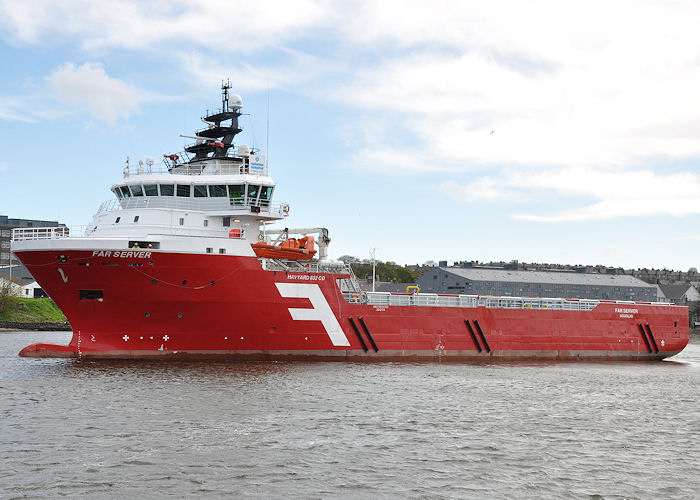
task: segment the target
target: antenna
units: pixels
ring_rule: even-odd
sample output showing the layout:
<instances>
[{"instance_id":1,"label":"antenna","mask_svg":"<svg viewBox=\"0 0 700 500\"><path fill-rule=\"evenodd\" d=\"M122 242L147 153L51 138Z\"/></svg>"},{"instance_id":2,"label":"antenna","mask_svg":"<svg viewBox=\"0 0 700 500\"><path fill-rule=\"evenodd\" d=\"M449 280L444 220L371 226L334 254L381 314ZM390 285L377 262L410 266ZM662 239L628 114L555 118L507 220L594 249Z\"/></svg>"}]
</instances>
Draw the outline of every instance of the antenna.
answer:
<instances>
[{"instance_id":1,"label":"antenna","mask_svg":"<svg viewBox=\"0 0 700 500\"><path fill-rule=\"evenodd\" d=\"M375 255L376 251L376 247L370 249L370 253L372 261L372 292L375 292L375 285L376 277L375 279L376 271L376 260Z\"/></svg>"},{"instance_id":2,"label":"antenna","mask_svg":"<svg viewBox=\"0 0 700 500\"><path fill-rule=\"evenodd\" d=\"M267 115L266 138L266 161L269 166L269 127L270 119L269 121L270 109L270 82L268 78L268 82L267 105Z\"/></svg>"},{"instance_id":3,"label":"antenna","mask_svg":"<svg viewBox=\"0 0 700 500\"><path fill-rule=\"evenodd\" d=\"M229 79L227 79L226 83L222 82L222 112L226 112L228 109L228 90L231 88Z\"/></svg>"}]
</instances>

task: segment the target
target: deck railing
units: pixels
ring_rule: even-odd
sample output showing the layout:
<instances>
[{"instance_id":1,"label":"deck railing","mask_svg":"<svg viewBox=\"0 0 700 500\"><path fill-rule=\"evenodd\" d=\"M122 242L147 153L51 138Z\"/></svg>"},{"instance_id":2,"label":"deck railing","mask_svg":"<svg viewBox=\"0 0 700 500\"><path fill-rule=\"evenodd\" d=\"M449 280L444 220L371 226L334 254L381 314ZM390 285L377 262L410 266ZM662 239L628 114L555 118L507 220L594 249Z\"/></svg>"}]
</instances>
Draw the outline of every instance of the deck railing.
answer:
<instances>
[{"instance_id":1,"label":"deck railing","mask_svg":"<svg viewBox=\"0 0 700 500\"><path fill-rule=\"evenodd\" d=\"M98 209L97 213L109 212L117 210L149 208L158 208L201 211L212 211L229 212L237 210L251 211L252 208L259 209L258 213L285 216L289 211L285 211L286 203L271 203L267 201L254 202L254 200L232 200L228 197L212 198L192 198L172 196L159 196L157 197L136 197L108 200L102 203Z\"/></svg>"},{"instance_id":2,"label":"deck railing","mask_svg":"<svg viewBox=\"0 0 700 500\"><path fill-rule=\"evenodd\" d=\"M238 163L227 159L232 157L225 157L223 158L210 158L203 162L187 163L182 163L175 166L169 165L165 166L147 165L134 165L124 168L123 173L125 178L143 175L162 174L185 175L193 176L204 175L243 175L268 176L268 169L266 164L264 167L257 167L244 162Z\"/></svg>"},{"instance_id":3,"label":"deck railing","mask_svg":"<svg viewBox=\"0 0 700 500\"><path fill-rule=\"evenodd\" d=\"M33 240L58 239L73 237L83 237L87 226L74 226L70 227L62 226L57 227L18 228L12 230L12 241Z\"/></svg>"},{"instance_id":4,"label":"deck railing","mask_svg":"<svg viewBox=\"0 0 700 500\"><path fill-rule=\"evenodd\" d=\"M366 292L366 304L380 306L421 306L474 308L478 307L516 309L538 309L580 311L590 311L602 302L607 302L624 305L639 305L639 303L631 301L607 301L591 299L537 298L505 297L470 295L442 295L430 293L398 294L387 292ZM349 292L342 293L349 302L358 302L356 294ZM667 303L661 303L653 302L644 304L663 305L670 305ZM359 301L364 302L362 296Z\"/></svg>"}]
</instances>

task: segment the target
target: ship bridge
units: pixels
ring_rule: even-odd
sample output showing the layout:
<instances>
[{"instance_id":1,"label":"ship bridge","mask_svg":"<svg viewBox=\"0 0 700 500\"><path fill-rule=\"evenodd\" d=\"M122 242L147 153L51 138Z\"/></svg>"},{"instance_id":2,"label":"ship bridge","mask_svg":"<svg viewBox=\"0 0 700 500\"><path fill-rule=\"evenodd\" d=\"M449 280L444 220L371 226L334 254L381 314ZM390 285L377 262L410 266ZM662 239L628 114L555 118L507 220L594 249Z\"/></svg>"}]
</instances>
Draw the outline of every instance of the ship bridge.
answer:
<instances>
[{"instance_id":1,"label":"ship bridge","mask_svg":"<svg viewBox=\"0 0 700 500\"><path fill-rule=\"evenodd\" d=\"M271 202L276 184L268 174L266 158L253 148L243 144L234 149L233 139L242 130L237 123L241 114L242 98L235 94L229 94L230 85L227 81L222 86L222 99L221 108L205 115L202 119L209 127L196 132L194 136L182 136L197 140L195 144L186 148L183 152L164 155L162 168L155 166L153 158L138 162L138 166L132 165L127 158L123 179L111 187L116 199L103 203L97 214L116 210L125 210L149 208L201 211L211 216L253 217L261 223L282 219L289 213L289 204Z\"/></svg>"},{"instance_id":2,"label":"ship bridge","mask_svg":"<svg viewBox=\"0 0 700 500\"><path fill-rule=\"evenodd\" d=\"M269 175L265 157L255 149L243 144L234 146L233 139L241 130L238 125L242 102L240 97L228 93L229 83L222 85L222 107L202 118L210 126L190 137L197 142L180 153L164 155L163 165L157 165L151 157L133 164L127 159L122 179L110 187L115 198L102 203L88 226L79 230L58 233L17 235L21 240L40 239L40 246L53 239L61 240L61 249L90 248L97 251L130 248L145 248L155 251L247 256L256 256L252 245L266 239L267 224L286 218L290 209L288 204L272 202L276 184Z\"/></svg>"}]
</instances>

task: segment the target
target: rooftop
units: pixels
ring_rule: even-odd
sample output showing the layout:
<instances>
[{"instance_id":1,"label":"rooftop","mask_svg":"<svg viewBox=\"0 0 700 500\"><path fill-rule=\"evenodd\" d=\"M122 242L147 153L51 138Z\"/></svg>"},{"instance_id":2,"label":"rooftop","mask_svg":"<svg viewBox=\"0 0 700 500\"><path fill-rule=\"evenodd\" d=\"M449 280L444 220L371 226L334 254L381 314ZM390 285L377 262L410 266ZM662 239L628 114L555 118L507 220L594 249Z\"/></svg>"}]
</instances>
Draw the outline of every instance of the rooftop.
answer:
<instances>
[{"instance_id":1,"label":"rooftop","mask_svg":"<svg viewBox=\"0 0 700 500\"><path fill-rule=\"evenodd\" d=\"M439 267L441 271L448 272L473 281L491 281L533 283L542 283L580 285L613 286L648 288L653 286L637 278L625 275L591 274L563 272L521 271L499 269L467 268Z\"/></svg>"},{"instance_id":2,"label":"rooftop","mask_svg":"<svg viewBox=\"0 0 700 500\"><path fill-rule=\"evenodd\" d=\"M688 291L691 287L693 286L687 283L682 283L678 284L662 284L658 285L661 289L664 295L668 299L681 299Z\"/></svg>"}]
</instances>

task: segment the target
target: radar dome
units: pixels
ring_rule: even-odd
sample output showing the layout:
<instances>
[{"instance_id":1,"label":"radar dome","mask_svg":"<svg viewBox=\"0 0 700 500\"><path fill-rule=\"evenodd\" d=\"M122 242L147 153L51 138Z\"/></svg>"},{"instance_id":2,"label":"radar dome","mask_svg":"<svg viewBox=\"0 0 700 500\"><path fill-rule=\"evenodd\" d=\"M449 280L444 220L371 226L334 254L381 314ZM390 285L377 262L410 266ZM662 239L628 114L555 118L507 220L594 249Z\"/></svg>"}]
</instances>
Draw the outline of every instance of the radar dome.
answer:
<instances>
[{"instance_id":1,"label":"radar dome","mask_svg":"<svg viewBox=\"0 0 700 500\"><path fill-rule=\"evenodd\" d=\"M242 97L236 94L231 94L229 98L229 107L234 109L238 109L242 108Z\"/></svg>"}]
</instances>

